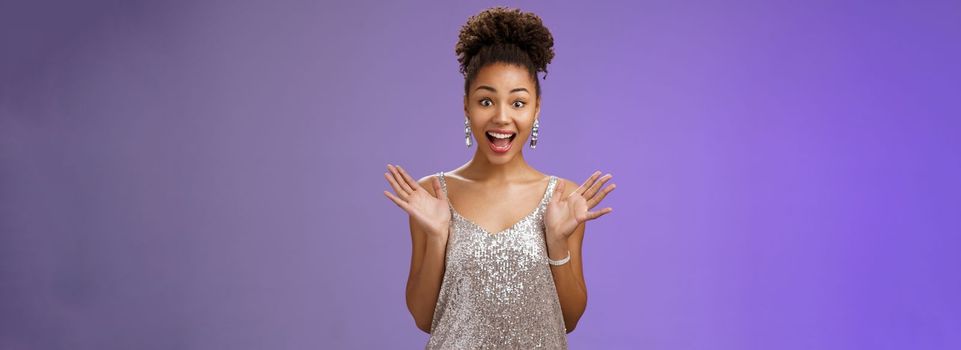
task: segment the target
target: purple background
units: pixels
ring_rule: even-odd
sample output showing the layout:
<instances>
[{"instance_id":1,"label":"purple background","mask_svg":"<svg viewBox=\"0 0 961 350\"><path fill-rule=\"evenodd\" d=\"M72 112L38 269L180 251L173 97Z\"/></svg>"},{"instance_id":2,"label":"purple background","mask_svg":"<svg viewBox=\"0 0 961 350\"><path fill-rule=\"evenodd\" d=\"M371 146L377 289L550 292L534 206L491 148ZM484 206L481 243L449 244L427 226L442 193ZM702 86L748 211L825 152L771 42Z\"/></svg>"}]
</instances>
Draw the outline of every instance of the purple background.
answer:
<instances>
[{"instance_id":1,"label":"purple background","mask_svg":"<svg viewBox=\"0 0 961 350\"><path fill-rule=\"evenodd\" d=\"M422 348L428 336L416 328L403 300L411 248L406 214L383 195L386 163L403 165L418 177L463 165L475 150L463 147L462 81L453 51L458 29L469 16L496 2L98 1L3 1L0 13L0 349L335 349ZM595 169L612 172L618 187L605 201L615 212L589 224L584 249L589 306L569 341L575 349L961 349L961 29L961 1L815 1L591 2L551 4L540 1L511 4L539 14L555 36L556 56L543 83L542 132L537 150L523 149L530 163L541 171L581 182Z\"/></svg>"}]
</instances>

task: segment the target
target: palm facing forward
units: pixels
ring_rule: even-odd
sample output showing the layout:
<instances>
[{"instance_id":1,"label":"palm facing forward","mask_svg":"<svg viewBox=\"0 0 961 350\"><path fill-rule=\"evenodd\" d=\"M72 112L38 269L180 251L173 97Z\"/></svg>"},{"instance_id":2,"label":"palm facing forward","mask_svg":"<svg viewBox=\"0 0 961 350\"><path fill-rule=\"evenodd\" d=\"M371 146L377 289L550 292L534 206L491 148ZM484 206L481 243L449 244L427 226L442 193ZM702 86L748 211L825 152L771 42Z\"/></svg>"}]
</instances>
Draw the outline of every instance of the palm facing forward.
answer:
<instances>
[{"instance_id":1,"label":"palm facing forward","mask_svg":"<svg viewBox=\"0 0 961 350\"><path fill-rule=\"evenodd\" d=\"M599 203L616 186L612 184L600 191L601 187L613 176L609 174L597 179L601 172L596 171L579 187L566 198L562 198L564 192L565 182L561 182L555 189L548 204L545 214L546 238L550 241L566 241L573 233L576 227L585 221L595 219L613 210L609 207L596 211L588 211Z\"/></svg>"},{"instance_id":2,"label":"palm facing forward","mask_svg":"<svg viewBox=\"0 0 961 350\"><path fill-rule=\"evenodd\" d=\"M451 214L447 197L443 190L437 177L433 177L431 181L434 192L437 196L432 195L415 180L401 167L388 165L389 173L385 173L385 176L398 196L393 195L388 191L384 191L385 195L401 208L407 212L417 225L427 231L428 235L437 238L446 239L449 232L449 226L451 218Z\"/></svg>"}]
</instances>

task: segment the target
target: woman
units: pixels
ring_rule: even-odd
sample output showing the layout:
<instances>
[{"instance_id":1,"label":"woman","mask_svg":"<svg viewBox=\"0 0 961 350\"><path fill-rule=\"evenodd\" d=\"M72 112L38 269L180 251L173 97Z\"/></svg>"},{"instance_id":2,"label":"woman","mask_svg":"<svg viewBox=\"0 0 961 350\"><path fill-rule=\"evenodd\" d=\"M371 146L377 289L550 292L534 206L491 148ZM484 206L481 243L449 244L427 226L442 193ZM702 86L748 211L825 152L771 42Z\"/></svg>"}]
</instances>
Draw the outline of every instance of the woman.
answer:
<instances>
[{"instance_id":1,"label":"woman","mask_svg":"<svg viewBox=\"0 0 961 350\"><path fill-rule=\"evenodd\" d=\"M612 177L595 172L579 186L570 180L544 174L527 164L521 152L529 134L532 150L537 144L541 90L536 72L543 71L554 55L552 36L537 15L497 6L471 17L461 29L455 51L465 78L465 136L467 147L471 147L473 135L478 145L472 159L458 168L414 180L402 167L389 165L385 177L397 195L385 190L385 195L409 214L413 250L406 292L408 307L418 328L431 335L426 348L567 348L566 333L570 333L585 310L587 293L582 271L581 248L586 222L611 212L612 207L590 212L616 185L603 186Z\"/></svg>"}]
</instances>

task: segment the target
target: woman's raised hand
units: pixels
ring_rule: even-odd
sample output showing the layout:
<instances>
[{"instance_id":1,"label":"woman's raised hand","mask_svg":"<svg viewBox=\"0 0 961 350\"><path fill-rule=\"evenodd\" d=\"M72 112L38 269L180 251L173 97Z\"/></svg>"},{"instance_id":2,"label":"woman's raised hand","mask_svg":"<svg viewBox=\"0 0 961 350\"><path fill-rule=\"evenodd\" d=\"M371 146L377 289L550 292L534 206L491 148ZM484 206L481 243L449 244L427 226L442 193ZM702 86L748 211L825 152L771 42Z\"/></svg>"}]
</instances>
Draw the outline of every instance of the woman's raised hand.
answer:
<instances>
[{"instance_id":1,"label":"woman's raised hand","mask_svg":"<svg viewBox=\"0 0 961 350\"><path fill-rule=\"evenodd\" d=\"M615 188L615 184L611 184L601 190L604 185L613 175L608 174L598 179L601 172L596 171L579 187L567 197L562 199L566 182L562 181L555 188L545 213L545 222L547 238L565 242L580 223L597 218L612 211L611 207L595 211L588 211L600 203L609 192Z\"/></svg>"},{"instance_id":2,"label":"woman's raised hand","mask_svg":"<svg viewBox=\"0 0 961 350\"><path fill-rule=\"evenodd\" d=\"M438 196L432 195L415 180L402 167L388 164L389 173L385 173L385 176L397 194L396 196L388 191L384 191L385 195L397 205L408 213L415 223L425 230L429 235L446 240L449 232L449 226L451 219L451 213L449 209L448 199L442 188L436 176L431 180L434 193Z\"/></svg>"}]
</instances>

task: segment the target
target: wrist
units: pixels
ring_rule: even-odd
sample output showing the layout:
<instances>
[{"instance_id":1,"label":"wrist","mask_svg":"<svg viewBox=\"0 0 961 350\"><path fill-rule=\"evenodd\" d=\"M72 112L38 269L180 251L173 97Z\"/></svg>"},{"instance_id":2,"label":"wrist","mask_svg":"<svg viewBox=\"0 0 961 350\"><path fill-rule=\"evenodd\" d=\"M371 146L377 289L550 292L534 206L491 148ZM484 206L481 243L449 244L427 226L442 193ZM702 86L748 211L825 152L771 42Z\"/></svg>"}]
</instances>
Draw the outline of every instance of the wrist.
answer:
<instances>
[{"instance_id":1,"label":"wrist","mask_svg":"<svg viewBox=\"0 0 961 350\"><path fill-rule=\"evenodd\" d=\"M564 258L558 259L554 259L549 256L548 257L548 261L549 265L556 266L562 266L566 264L570 261L571 257L571 254L569 250L568 250Z\"/></svg>"},{"instance_id":2,"label":"wrist","mask_svg":"<svg viewBox=\"0 0 961 350\"><path fill-rule=\"evenodd\" d=\"M545 231L545 236L547 243L566 243L567 239L572 233L571 231L566 234L559 230L552 230L548 227Z\"/></svg>"},{"instance_id":3,"label":"wrist","mask_svg":"<svg viewBox=\"0 0 961 350\"><path fill-rule=\"evenodd\" d=\"M553 248L562 249L567 249L567 239L564 237L552 237L548 236L546 240L546 244L547 244L549 249L555 249Z\"/></svg>"},{"instance_id":4,"label":"wrist","mask_svg":"<svg viewBox=\"0 0 961 350\"><path fill-rule=\"evenodd\" d=\"M429 234L427 238L427 244L434 245L446 245L448 238L448 232L440 232L435 234Z\"/></svg>"},{"instance_id":5,"label":"wrist","mask_svg":"<svg viewBox=\"0 0 961 350\"><path fill-rule=\"evenodd\" d=\"M552 240L547 243L548 253L547 251L549 259L557 260L565 258L569 252L569 248L566 240Z\"/></svg>"}]
</instances>

